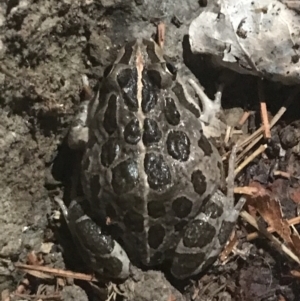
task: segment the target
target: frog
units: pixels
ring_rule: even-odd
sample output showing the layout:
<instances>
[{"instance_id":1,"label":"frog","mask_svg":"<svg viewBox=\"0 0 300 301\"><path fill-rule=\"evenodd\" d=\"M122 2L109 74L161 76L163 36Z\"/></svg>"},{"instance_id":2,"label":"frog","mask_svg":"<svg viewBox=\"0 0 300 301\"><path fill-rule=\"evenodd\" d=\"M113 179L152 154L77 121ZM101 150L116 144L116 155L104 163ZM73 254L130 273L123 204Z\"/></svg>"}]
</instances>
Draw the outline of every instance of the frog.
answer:
<instances>
[{"instance_id":1,"label":"frog","mask_svg":"<svg viewBox=\"0 0 300 301\"><path fill-rule=\"evenodd\" d=\"M127 43L119 52L115 62L106 68L99 86L91 98L81 103L80 110L69 132L68 140L70 148L82 151L80 179L84 197L72 200L68 208L61 204L71 232L84 260L96 274L115 279L125 279L129 277L131 266L151 268L167 263L173 276L178 279L184 279L199 274L213 263L221 252L235 225L243 203L234 204L234 169L235 149L230 156L226 195L221 188L224 183L224 166L218 150L203 131L203 123L209 127L210 116L221 109L220 101L215 102L198 94L192 95L184 82L180 79L177 68L165 57L163 49L153 40L135 39Z\"/></svg>"}]
</instances>

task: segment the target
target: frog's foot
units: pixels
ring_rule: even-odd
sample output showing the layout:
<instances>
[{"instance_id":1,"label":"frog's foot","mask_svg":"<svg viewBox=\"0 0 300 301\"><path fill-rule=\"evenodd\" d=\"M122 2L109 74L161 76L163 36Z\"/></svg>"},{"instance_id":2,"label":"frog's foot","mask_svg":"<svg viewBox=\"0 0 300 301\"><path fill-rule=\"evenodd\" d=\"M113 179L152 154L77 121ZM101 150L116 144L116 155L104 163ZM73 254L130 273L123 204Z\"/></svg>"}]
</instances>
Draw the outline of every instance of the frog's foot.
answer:
<instances>
[{"instance_id":1,"label":"frog's foot","mask_svg":"<svg viewBox=\"0 0 300 301\"><path fill-rule=\"evenodd\" d=\"M226 128L226 124L220 119L222 111L221 102L222 95L224 87L224 84L220 84L217 91L215 95L215 100L211 100L205 93L202 87L193 79L189 79L189 83L192 87L199 98L201 102L202 106L202 110L200 118L199 118L201 122L203 131L206 137L219 137L223 134L225 134Z\"/></svg>"},{"instance_id":2,"label":"frog's foot","mask_svg":"<svg viewBox=\"0 0 300 301\"><path fill-rule=\"evenodd\" d=\"M211 100L205 93L201 86L194 80L193 79L189 79L189 83L193 88L200 99L203 108L200 119L201 121L206 123L210 123L213 117L214 118L221 110L221 100L224 87L224 84L220 84L217 91L215 95L215 100Z\"/></svg>"},{"instance_id":3,"label":"frog's foot","mask_svg":"<svg viewBox=\"0 0 300 301\"><path fill-rule=\"evenodd\" d=\"M203 207L200 214L186 226L182 237L175 251L171 269L172 274L177 278L182 279L199 273L215 261L226 243L234 227L245 200L241 198L235 207L234 204L234 197L233 193L234 185L234 163L236 155L236 150L234 147L229 162L229 174L227 180L228 190L226 196L219 190L215 192Z\"/></svg>"},{"instance_id":4,"label":"frog's foot","mask_svg":"<svg viewBox=\"0 0 300 301\"><path fill-rule=\"evenodd\" d=\"M126 253L120 245L108 235L103 234L100 227L90 218L85 214L79 202L75 200L71 202L70 207L67 209L62 200L55 199L58 204L59 204L66 219L75 242L83 258L90 268L98 274L106 278L119 279L125 279L129 276L130 262Z\"/></svg>"}]
</instances>

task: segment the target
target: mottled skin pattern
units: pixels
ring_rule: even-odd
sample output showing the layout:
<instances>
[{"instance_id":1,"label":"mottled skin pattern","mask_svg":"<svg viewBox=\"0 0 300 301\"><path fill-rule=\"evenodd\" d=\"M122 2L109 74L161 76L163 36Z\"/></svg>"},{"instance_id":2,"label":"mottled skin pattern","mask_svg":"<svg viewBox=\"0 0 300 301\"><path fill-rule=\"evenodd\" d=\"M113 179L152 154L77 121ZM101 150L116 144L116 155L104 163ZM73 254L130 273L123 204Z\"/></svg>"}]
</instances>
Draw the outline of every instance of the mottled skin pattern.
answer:
<instances>
[{"instance_id":1,"label":"mottled skin pattern","mask_svg":"<svg viewBox=\"0 0 300 301\"><path fill-rule=\"evenodd\" d=\"M69 210L69 225L86 260L96 272L117 278L126 278L129 272L129 261L136 265L154 266L168 260L172 262L171 271L176 278L184 278L198 273L214 261L226 242L238 215L233 203L233 178L229 196L224 196L219 189L223 172L222 161L217 150L202 133L199 118L200 112L195 103L188 102L184 87L176 78L176 70L164 60L161 48L152 41L138 40L127 44L121 51L115 63L107 69L99 91L89 103L86 121L84 108L71 133L71 144L76 144L76 135L79 130L87 135L82 139L87 141L82 163L82 186L93 213L93 220L84 214L78 202L73 202Z\"/></svg>"}]
</instances>

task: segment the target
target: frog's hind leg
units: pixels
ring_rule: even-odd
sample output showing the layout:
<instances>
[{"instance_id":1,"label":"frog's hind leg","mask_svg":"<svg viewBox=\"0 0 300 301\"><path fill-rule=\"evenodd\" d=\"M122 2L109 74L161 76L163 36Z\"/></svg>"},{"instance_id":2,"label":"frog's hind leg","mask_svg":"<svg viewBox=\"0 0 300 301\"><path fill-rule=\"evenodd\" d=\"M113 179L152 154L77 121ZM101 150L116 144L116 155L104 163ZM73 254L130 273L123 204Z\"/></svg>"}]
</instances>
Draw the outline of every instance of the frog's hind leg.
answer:
<instances>
[{"instance_id":1,"label":"frog's hind leg","mask_svg":"<svg viewBox=\"0 0 300 301\"><path fill-rule=\"evenodd\" d=\"M194 220L191 220L184 230L182 237L175 251L171 269L172 274L177 278L182 279L198 274L215 261L226 243L230 235L245 201L242 197L234 207L234 197L233 193L234 187L234 163L236 151L234 147L229 162L229 169L227 181L227 196L218 190L212 195L210 199L203 207L200 213L196 216Z\"/></svg>"},{"instance_id":2,"label":"frog's hind leg","mask_svg":"<svg viewBox=\"0 0 300 301\"><path fill-rule=\"evenodd\" d=\"M120 245L108 235L103 234L100 227L90 218L85 214L80 203L79 199L72 201L68 210L62 200L56 198L55 200L60 206L65 217L75 242L84 260L93 271L107 279L107 278L118 279L126 279L129 275L130 262L126 253Z\"/></svg>"}]
</instances>

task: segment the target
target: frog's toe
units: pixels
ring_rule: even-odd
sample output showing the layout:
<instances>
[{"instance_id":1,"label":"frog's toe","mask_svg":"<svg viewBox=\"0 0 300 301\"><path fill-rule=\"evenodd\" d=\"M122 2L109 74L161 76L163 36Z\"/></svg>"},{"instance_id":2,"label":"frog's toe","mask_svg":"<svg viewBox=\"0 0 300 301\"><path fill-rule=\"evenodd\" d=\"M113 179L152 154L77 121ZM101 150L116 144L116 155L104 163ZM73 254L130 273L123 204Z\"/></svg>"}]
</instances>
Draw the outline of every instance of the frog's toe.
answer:
<instances>
[{"instance_id":1,"label":"frog's toe","mask_svg":"<svg viewBox=\"0 0 300 301\"><path fill-rule=\"evenodd\" d=\"M212 119L216 117L216 116L221 110L221 99L224 86L224 84L219 85L218 89L215 95L215 99L211 100L205 93L200 85L196 83L193 79L190 79L189 82L199 97L202 104L203 110L201 114L200 120L205 123L210 123Z\"/></svg>"}]
</instances>

